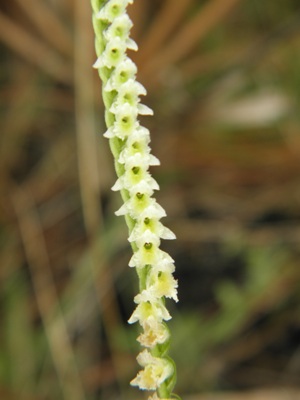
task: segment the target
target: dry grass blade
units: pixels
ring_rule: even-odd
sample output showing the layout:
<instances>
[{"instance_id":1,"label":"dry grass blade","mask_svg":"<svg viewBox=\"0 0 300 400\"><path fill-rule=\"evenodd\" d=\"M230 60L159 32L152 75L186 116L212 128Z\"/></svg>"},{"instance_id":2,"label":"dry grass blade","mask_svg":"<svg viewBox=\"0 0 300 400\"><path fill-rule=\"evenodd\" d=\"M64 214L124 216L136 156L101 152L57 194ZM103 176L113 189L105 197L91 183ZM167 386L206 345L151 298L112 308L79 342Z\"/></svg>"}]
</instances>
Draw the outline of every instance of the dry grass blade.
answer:
<instances>
[{"instance_id":1,"label":"dry grass blade","mask_svg":"<svg viewBox=\"0 0 300 400\"><path fill-rule=\"evenodd\" d=\"M56 80L68 84L72 84L72 68L64 62L61 58L46 45L38 39L34 37L21 27L14 22L9 18L0 12L0 40L6 44L10 48L24 58L30 63L36 65Z\"/></svg>"},{"instance_id":2,"label":"dry grass blade","mask_svg":"<svg viewBox=\"0 0 300 400\"><path fill-rule=\"evenodd\" d=\"M59 18L47 4L46 2L39 0L28 0L25 2L21 0L16 0L20 6L29 18L38 29L44 38L51 44L60 52L68 57L72 57L72 39L70 34L65 25L61 22ZM49 35L49 32L55 32L55 35Z\"/></svg>"},{"instance_id":3,"label":"dry grass blade","mask_svg":"<svg viewBox=\"0 0 300 400\"><path fill-rule=\"evenodd\" d=\"M0 174L5 181L7 178L7 173L12 167L15 161L20 155L22 148L20 145L23 141L28 129L34 124L35 114L32 109L31 106L37 94L37 88L35 84L35 78L33 73L29 69L25 68L20 72L19 86L18 89L18 95L14 94L12 100L7 102L9 105L8 111L1 122L0 153Z\"/></svg>"},{"instance_id":4,"label":"dry grass blade","mask_svg":"<svg viewBox=\"0 0 300 400\"><path fill-rule=\"evenodd\" d=\"M177 0L175 3L174 0L166 0L163 5L162 8L153 21L150 27L142 41L140 45L140 51L137 55L138 59L143 59L144 62L152 57L154 57L153 53L159 51L162 45L176 26L183 18L187 9L195 0Z\"/></svg>"},{"instance_id":5,"label":"dry grass blade","mask_svg":"<svg viewBox=\"0 0 300 400\"><path fill-rule=\"evenodd\" d=\"M64 399L85 400L85 395L76 366L75 358L63 316L58 305L58 297L50 267L50 264L39 218L36 210L34 201L29 192L20 188L16 188L13 194L12 198L19 224L19 227L34 287L37 303L51 351L54 364L60 381ZM54 319L54 310L56 314Z\"/></svg>"},{"instance_id":6,"label":"dry grass blade","mask_svg":"<svg viewBox=\"0 0 300 400\"><path fill-rule=\"evenodd\" d=\"M201 39L213 29L240 0L212 0L202 8L200 8L198 13L181 29L168 46L159 52L152 60L147 63L141 73L149 78L154 72L171 64L181 59L193 50L193 49Z\"/></svg>"},{"instance_id":7,"label":"dry grass blade","mask_svg":"<svg viewBox=\"0 0 300 400\"><path fill-rule=\"evenodd\" d=\"M99 175L98 152L97 147L95 120L93 111L94 97L94 86L92 65L94 57L93 38L93 33L91 29L90 5L79 0L76 2L75 61L75 96L76 118L76 125L78 156L80 186L82 199L85 222L88 232L93 239L100 226L99 193L100 180Z\"/></svg>"}]
</instances>

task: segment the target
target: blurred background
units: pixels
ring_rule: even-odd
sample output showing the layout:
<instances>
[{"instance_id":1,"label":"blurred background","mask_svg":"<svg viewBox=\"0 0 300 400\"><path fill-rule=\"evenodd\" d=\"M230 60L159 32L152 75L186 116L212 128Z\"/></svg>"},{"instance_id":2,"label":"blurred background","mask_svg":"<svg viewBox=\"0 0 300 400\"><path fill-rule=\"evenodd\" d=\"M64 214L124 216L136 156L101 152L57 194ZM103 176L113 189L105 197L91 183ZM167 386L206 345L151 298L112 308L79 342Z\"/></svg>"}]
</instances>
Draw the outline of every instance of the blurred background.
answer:
<instances>
[{"instance_id":1,"label":"blurred background","mask_svg":"<svg viewBox=\"0 0 300 400\"><path fill-rule=\"evenodd\" d=\"M132 57L139 67L139 80L147 87L148 95L144 102L155 110L154 118L143 117L142 123L152 131L152 151L161 161L161 167L152 170L161 187L157 197L168 213L165 223L176 233L178 241L162 245L176 261L180 303L169 305L173 318L169 324L173 334L171 353L178 366L177 392L186 400L295 400L300 398L300 98L300 8L298 0L136 0L129 10L135 24L132 33L141 48ZM144 398L144 394L127 384L139 370L136 362L138 326L128 326L126 322L134 308L133 298L138 290L135 272L127 267L131 254L124 221L114 215L121 203L118 195L110 190L116 179L107 140L102 137L104 130L100 80L91 66L95 59L89 0L1 0L0 5L0 364L0 398L4 400L132 400Z\"/></svg>"}]
</instances>

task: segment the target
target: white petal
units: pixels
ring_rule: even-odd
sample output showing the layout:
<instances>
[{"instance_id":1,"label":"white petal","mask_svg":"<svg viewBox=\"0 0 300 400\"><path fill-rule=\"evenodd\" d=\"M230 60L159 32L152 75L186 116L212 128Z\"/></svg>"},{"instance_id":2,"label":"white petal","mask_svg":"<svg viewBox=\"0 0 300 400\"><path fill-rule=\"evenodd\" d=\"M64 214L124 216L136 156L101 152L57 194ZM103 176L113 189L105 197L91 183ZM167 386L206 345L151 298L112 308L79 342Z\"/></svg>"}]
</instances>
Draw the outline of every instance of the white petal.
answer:
<instances>
[{"instance_id":1,"label":"white petal","mask_svg":"<svg viewBox=\"0 0 300 400\"><path fill-rule=\"evenodd\" d=\"M141 95L145 96L147 93L147 91L145 87L139 82L135 81L136 89L139 95Z\"/></svg>"},{"instance_id":2,"label":"white petal","mask_svg":"<svg viewBox=\"0 0 300 400\"><path fill-rule=\"evenodd\" d=\"M148 156L141 153L135 153L131 155L129 155L127 156L125 162L126 168L130 169L137 166L142 168L147 169L148 165Z\"/></svg>"},{"instance_id":3,"label":"white petal","mask_svg":"<svg viewBox=\"0 0 300 400\"><path fill-rule=\"evenodd\" d=\"M156 245L154 246L159 246L160 242L158 235L157 235L149 230L150 229L148 229L144 231L136 241L136 242L139 247L145 245L145 243L150 243Z\"/></svg>"},{"instance_id":4,"label":"white petal","mask_svg":"<svg viewBox=\"0 0 300 400\"><path fill-rule=\"evenodd\" d=\"M109 139L114 137L117 135L115 135L113 127L111 127L102 135L105 137Z\"/></svg>"},{"instance_id":5,"label":"white petal","mask_svg":"<svg viewBox=\"0 0 300 400\"><path fill-rule=\"evenodd\" d=\"M150 303L157 301L158 297L153 294L153 292L145 290L143 290L143 291L134 297L134 302L137 304L144 302L152 302Z\"/></svg>"},{"instance_id":6,"label":"white petal","mask_svg":"<svg viewBox=\"0 0 300 400\"><path fill-rule=\"evenodd\" d=\"M147 217L150 218L154 218L161 219L161 218L166 216L166 213L164 209L157 203L155 199L153 199L153 200L149 205L143 212L141 215L141 219L142 217L143 219Z\"/></svg>"},{"instance_id":7,"label":"white petal","mask_svg":"<svg viewBox=\"0 0 300 400\"><path fill-rule=\"evenodd\" d=\"M108 79L104 87L104 91L106 92L110 92L115 89L115 88L112 83L112 80L110 79Z\"/></svg>"},{"instance_id":8,"label":"white petal","mask_svg":"<svg viewBox=\"0 0 300 400\"><path fill-rule=\"evenodd\" d=\"M123 204L115 213L116 216L120 216L125 215L129 213L128 204L128 202L127 202Z\"/></svg>"},{"instance_id":9,"label":"white petal","mask_svg":"<svg viewBox=\"0 0 300 400\"><path fill-rule=\"evenodd\" d=\"M159 186L155 180L149 175L149 179L145 179L136 184L132 186L128 185L126 185L126 189L129 191L130 195L134 195L137 193L141 193L146 194L150 196L153 194L154 190L159 190Z\"/></svg>"},{"instance_id":10,"label":"white petal","mask_svg":"<svg viewBox=\"0 0 300 400\"><path fill-rule=\"evenodd\" d=\"M138 354L137 358L137 362L138 362L140 366L145 367L147 364L154 363L157 361L155 357L153 356L152 355L148 350L144 349L143 351Z\"/></svg>"},{"instance_id":11,"label":"white petal","mask_svg":"<svg viewBox=\"0 0 300 400\"><path fill-rule=\"evenodd\" d=\"M123 189L123 185L121 183L120 177L115 183L111 189L112 191L116 191L121 190Z\"/></svg>"},{"instance_id":12,"label":"white petal","mask_svg":"<svg viewBox=\"0 0 300 400\"><path fill-rule=\"evenodd\" d=\"M104 65L102 60L103 60L102 56L98 57L98 58L93 65L93 68L97 69L102 67Z\"/></svg>"},{"instance_id":13,"label":"white petal","mask_svg":"<svg viewBox=\"0 0 300 400\"><path fill-rule=\"evenodd\" d=\"M160 162L158 158L151 154L149 156L149 165L152 166L159 166L160 164Z\"/></svg>"},{"instance_id":14,"label":"white petal","mask_svg":"<svg viewBox=\"0 0 300 400\"><path fill-rule=\"evenodd\" d=\"M131 50L136 51L138 50L138 46L135 41L129 38L126 42L126 44L127 48Z\"/></svg>"},{"instance_id":15,"label":"white petal","mask_svg":"<svg viewBox=\"0 0 300 400\"><path fill-rule=\"evenodd\" d=\"M162 227L162 230L160 232L160 237L163 239L168 240L172 240L176 239L176 235L168 228L164 226L161 223Z\"/></svg>"},{"instance_id":16,"label":"white petal","mask_svg":"<svg viewBox=\"0 0 300 400\"><path fill-rule=\"evenodd\" d=\"M141 115L153 115L153 110L147 106L143 104L139 104L137 105L138 109L138 113Z\"/></svg>"},{"instance_id":17,"label":"white petal","mask_svg":"<svg viewBox=\"0 0 300 400\"><path fill-rule=\"evenodd\" d=\"M128 239L130 243L139 240L142 236L147 229L148 231L148 229L159 237L159 238L167 240L171 240L176 238L175 234L169 229L162 224L157 218L150 218L148 217L144 218L140 218L136 223ZM147 218L148 222L144 222Z\"/></svg>"}]
</instances>

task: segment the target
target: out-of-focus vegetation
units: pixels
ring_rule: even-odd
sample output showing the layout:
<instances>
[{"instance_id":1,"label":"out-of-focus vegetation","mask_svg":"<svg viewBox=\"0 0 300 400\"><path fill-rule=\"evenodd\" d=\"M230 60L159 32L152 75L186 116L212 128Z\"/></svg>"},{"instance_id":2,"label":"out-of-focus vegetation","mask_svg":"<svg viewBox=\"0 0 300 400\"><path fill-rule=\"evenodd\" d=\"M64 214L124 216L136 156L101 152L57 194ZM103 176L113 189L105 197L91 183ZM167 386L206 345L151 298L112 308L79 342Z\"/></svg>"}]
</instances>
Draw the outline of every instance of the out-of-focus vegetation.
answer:
<instances>
[{"instance_id":1,"label":"out-of-focus vegetation","mask_svg":"<svg viewBox=\"0 0 300 400\"><path fill-rule=\"evenodd\" d=\"M139 54L131 54L139 68L139 79L148 89L147 103L155 109L155 117L144 121L152 132L152 148L163 164L154 173L161 186L159 200L168 211L168 226L177 233L178 241L164 245L176 260L180 301L172 311L172 353L178 364L178 390L184 398L207 399L205 392L219 392L218 399L227 399L226 391L252 390L253 394L231 395L231 399L300 399L300 161L300 8L298 1L224 0L137 0L129 9L135 23L133 34L140 47ZM133 308L136 278L127 266L130 255L124 222L113 215L120 201L110 190L115 178L107 142L101 136L104 131L99 79L91 67L95 57L89 0L11 0L0 3L0 177L1 181L0 250L0 398L6 400L57 400L136 399L144 396L127 385L136 372L136 328L125 323Z\"/></svg>"}]
</instances>

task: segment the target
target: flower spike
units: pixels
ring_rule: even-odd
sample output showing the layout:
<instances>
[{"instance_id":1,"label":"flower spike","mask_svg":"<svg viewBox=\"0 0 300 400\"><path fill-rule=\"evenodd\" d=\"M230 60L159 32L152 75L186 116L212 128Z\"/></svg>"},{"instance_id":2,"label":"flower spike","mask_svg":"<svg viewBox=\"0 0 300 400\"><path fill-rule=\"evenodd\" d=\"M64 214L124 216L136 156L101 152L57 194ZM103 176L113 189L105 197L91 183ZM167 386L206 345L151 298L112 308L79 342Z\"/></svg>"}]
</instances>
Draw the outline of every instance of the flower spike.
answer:
<instances>
[{"instance_id":1,"label":"flower spike","mask_svg":"<svg viewBox=\"0 0 300 400\"><path fill-rule=\"evenodd\" d=\"M115 214L119 216L125 215L129 230L129 240L134 252L128 266L136 268L140 282L140 292L134 298L136 307L128 321L130 324L138 322L142 330L137 340L145 349L138 355L137 360L142 369L130 383L144 390L154 391L148 400L171 400L176 373L174 363L167 355L170 339L170 332L166 324L171 316L165 305L165 299L170 298L177 302L177 281L173 275L175 269L174 262L170 255L160 249L161 239L174 240L176 235L162 223L161 219L166 216L166 212L157 202L153 196L154 192L159 189L159 185L149 172L150 166L157 166L161 162L150 152L150 131L141 125L138 119L138 115L153 115L152 109L140 102L140 96L146 96L146 88L136 80L137 67L127 54L127 50L138 50L137 44L129 37L133 24L127 13L127 7L134 0L91 0L94 14L93 18L96 37L96 46L98 57L94 65L103 81L103 98L106 110L105 117L107 129L103 136L108 138L115 159L118 178L111 190L121 192L124 203Z\"/></svg>"}]
</instances>

